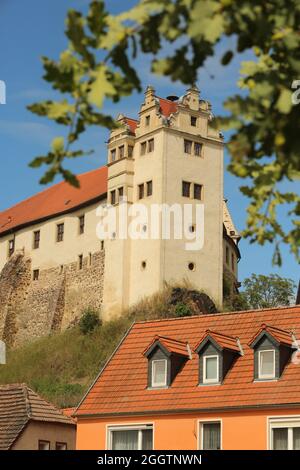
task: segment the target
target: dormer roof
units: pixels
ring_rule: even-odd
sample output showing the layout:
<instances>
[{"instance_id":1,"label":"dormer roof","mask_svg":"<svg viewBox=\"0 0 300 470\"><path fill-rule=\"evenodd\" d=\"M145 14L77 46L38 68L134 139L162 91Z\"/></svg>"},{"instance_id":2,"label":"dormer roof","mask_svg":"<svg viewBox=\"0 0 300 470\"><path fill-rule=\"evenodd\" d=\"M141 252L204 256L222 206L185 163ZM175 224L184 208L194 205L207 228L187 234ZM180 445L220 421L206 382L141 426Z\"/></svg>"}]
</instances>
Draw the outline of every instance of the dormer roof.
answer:
<instances>
[{"instance_id":1,"label":"dormer roof","mask_svg":"<svg viewBox=\"0 0 300 470\"><path fill-rule=\"evenodd\" d=\"M165 352L167 356L174 354L182 356L189 358L190 355L187 342L181 341L166 337L156 335L151 342L147 347L143 353L147 358L158 345Z\"/></svg>"},{"instance_id":2,"label":"dormer roof","mask_svg":"<svg viewBox=\"0 0 300 470\"><path fill-rule=\"evenodd\" d=\"M249 345L252 349L257 344L264 335L271 337L278 345L283 345L291 347L293 342L292 332L285 330L280 329L267 324L263 323L259 329L255 334L251 340L250 339Z\"/></svg>"},{"instance_id":3,"label":"dormer roof","mask_svg":"<svg viewBox=\"0 0 300 470\"><path fill-rule=\"evenodd\" d=\"M212 342L219 350L229 350L234 352L241 353L241 350L237 338L232 336L226 335L219 332L213 331L207 328L205 335L201 339L195 349L195 352L199 353L208 342Z\"/></svg>"}]
</instances>

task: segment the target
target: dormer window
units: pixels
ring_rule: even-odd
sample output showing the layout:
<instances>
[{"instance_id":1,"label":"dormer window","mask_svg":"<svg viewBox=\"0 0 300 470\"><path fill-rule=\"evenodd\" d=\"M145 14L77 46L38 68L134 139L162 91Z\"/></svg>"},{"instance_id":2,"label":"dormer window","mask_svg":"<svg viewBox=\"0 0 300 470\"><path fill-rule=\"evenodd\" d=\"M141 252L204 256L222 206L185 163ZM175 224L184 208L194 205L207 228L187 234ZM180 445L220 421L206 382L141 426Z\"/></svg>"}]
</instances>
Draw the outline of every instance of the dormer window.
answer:
<instances>
[{"instance_id":1,"label":"dormer window","mask_svg":"<svg viewBox=\"0 0 300 470\"><path fill-rule=\"evenodd\" d=\"M153 360L152 363L152 387L163 387L167 386L167 362L166 358L161 360Z\"/></svg>"},{"instance_id":2,"label":"dormer window","mask_svg":"<svg viewBox=\"0 0 300 470\"><path fill-rule=\"evenodd\" d=\"M219 355L206 355L208 356L203 356L203 383L219 383Z\"/></svg>"},{"instance_id":3,"label":"dormer window","mask_svg":"<svg viewBox=\"0 0 300 470\"><path fill-rule=\"evenodd\" d=\"M258 360L259 366L258 375L259 379L271 379L275 378L275 350L264 350L258 352L259 356L259 362Z\"/></svg>"}]
</instances>

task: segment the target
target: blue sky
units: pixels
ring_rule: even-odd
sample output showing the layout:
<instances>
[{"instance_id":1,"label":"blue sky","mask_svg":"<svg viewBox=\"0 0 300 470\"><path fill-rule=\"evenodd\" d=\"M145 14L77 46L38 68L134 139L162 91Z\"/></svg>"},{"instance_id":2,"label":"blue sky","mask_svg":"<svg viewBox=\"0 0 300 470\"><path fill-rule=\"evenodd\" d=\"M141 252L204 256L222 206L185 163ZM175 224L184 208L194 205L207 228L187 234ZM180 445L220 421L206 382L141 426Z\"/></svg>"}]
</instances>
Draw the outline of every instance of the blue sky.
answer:
<instances>
[{"instance_id":1,"label":"blue sky","mask_svg":"<svg viewBox=\"0 0 300 470\"><path fill-rule=\"evenodd\" d=\"M63 133L62 128L42 118L37 117L25 109L27 105L40 100L55 98L55 94L42 78L43 72L40 57L44 55L56 59L67 43L64 33L64 21L68 8L74 8L86 11L89 0L0 0L0 80L6 81L7 91L7 105L0 105L0 153L1 161L0 184L0 211L43 189L38 182L43 170L32 170L27 165L35 156L44 154L48 151L52 138ZM235 92L240 62L244 57L238 57L226 68L220 66L217 58L210 59L205 68L200 71L198 83L203 98L211 101L215 114L222 112L222 103L227 97ZM241 281L253 272L267 274L272 272L292 278L298 283L299 267L287 248L282 248L283 265L280 269L272 267L271 262L273 247L269 245L263 246L250 245L247 240L242 240L240 246L242 257L239 268L239 276ZM89 130L82 140L81 146L88 149L93 148L96 153L72 163L71 169L75 172L84 172L105 164L106 160L106 149L105 142L109 134L105 130L94 128ZM238 229L242 230L245 226L247 199L240 194L238 188L242 182L225 171L225 196L229 202L229 207ZM148 84L154 85L157 94L164 97L170 94L182 95L186 88L178 83L171 83L168 79L154 76L149 72L149 60L143 57L138 60L137 66L145 89ZM117 115L120 111L135 118L143 97L136 93L117 104L105 103L105 111ZM118 0L108 2L112 11L122 10L125 2ZM219 52L228 48L228 43L220 45ZM126 2L126 7L136 4L134 0ZM283 214L283 223L288 223L287 216ZM226 154L225 162L229 160Z\"/></svg>"}]
</instances>

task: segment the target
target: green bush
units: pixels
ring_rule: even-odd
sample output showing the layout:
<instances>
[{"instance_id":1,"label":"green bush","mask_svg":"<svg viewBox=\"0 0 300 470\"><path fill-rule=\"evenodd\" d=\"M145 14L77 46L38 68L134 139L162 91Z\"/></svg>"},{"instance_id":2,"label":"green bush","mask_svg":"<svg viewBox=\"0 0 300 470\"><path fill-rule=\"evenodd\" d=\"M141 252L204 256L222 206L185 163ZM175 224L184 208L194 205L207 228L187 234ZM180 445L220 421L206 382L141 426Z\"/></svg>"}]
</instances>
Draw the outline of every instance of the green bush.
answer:
<instances>
[{"instance_id":1,"label":"green bush","mask_svg":"<svg viewBox=\"0 0 300 470\"><path fill-rule=\"evenodd\" d=\"M189 307L186 304L182 303L178 303L175 308L175 316L178 317L182 317L189 316L191 315L191 311Z\"/></svg>"},{"instance_id":2,"label":"green bush","mask_svg":"<svg viewBox=\"0 0 300 470\"><path fill-rule=\"evenodd\" d=\"M84 313L80 320L79 324L80 330L84 335L91 333L96 328L101 325L101 321L98 312L91 309L87 309Z\"/></svg>"}]
</instances>

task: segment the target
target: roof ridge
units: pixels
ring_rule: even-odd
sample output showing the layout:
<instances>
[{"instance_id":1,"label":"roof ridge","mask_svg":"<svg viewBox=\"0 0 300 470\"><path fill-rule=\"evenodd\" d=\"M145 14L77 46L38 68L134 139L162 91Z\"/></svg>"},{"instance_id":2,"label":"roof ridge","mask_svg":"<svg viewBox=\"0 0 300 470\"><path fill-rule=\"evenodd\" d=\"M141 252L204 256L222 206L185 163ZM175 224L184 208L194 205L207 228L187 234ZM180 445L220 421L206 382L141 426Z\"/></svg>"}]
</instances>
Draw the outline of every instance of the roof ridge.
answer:
<instances>
[{"instance_id":1,"label":"roof ridge","mask_svg":"<svg viewBox=\"0 0 300 470\"><path fill-rule=\"evenodd\" d=\"M28 418L32 418L32 409L29 397L28 390L29 392L29 387L25 384L23 382L22 387L22 388L24 396L26 411L26 415L27 413Z\"/></svg>"}]
</instances>

